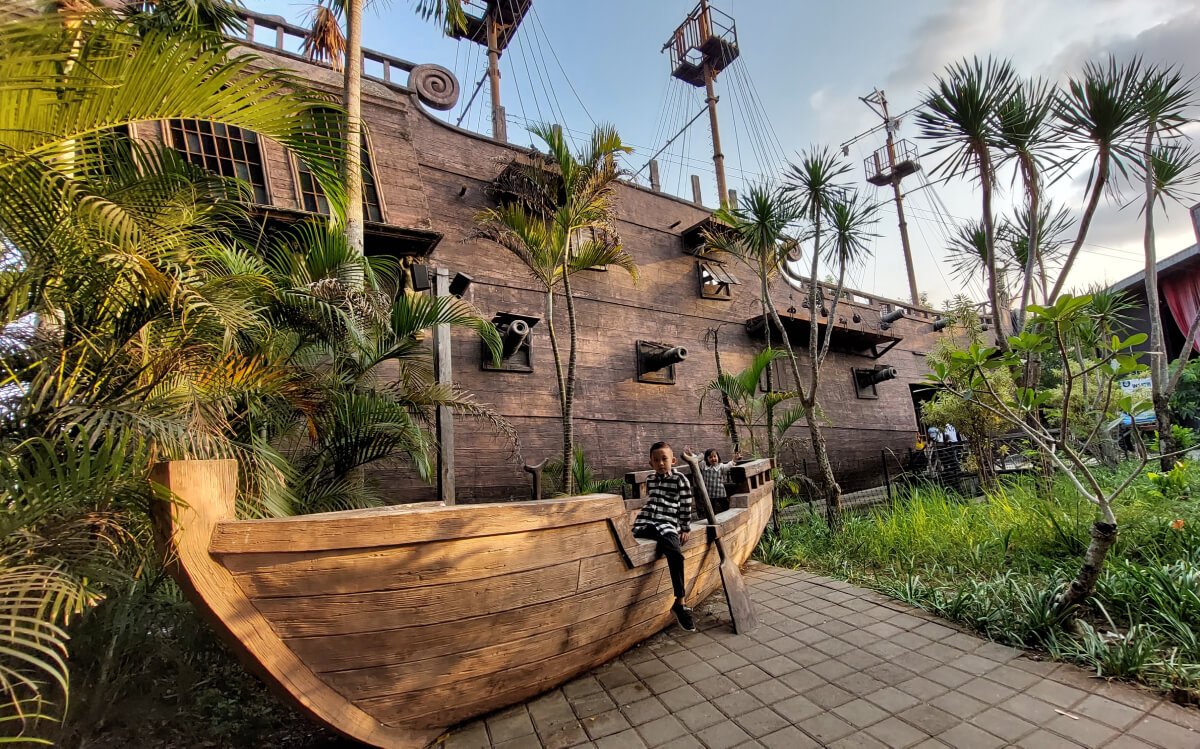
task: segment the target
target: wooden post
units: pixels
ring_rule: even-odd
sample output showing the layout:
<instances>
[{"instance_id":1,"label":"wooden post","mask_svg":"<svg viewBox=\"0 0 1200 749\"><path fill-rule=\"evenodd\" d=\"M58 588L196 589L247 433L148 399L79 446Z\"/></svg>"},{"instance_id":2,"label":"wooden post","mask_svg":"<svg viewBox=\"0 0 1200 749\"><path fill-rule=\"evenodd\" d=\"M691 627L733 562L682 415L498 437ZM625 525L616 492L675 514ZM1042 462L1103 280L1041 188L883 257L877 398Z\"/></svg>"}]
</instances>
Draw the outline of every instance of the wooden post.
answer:
<instances>
[{"instance_id":1,"label":"wooden post","mask_svg":"<svg viewBox=\"0 0 1200 749\"><path fill-rule=\"evenodd\" d=\"M661 183L658 161L652 158L649 162L650 181L651 189L655 192L661 192Z\"/></svg>"},{"instance_id":2,"label":"wooden post","mask_svg":"<svg viewBox=\"0 0 1200 749\"><path fill-rule=\"evenodd\" d=\"M893 501L893 494L890 480L890 476L887 461L887 454L886 450L881 450L881 461L886 488L889 501Z\"/></svg>"},{"instance_id":3,"label":"wooden post","mask_svg":"<svg viewBox=\"0 0 1200 749\"><path fill-rule=\"evenodd\" d=\"M730 188L727 192L728 205L733 208L737 208L737 192Z\"/></svg>"},{"instance_id":4,"label":"wooden post","mask_svg":"<svg viewBox=\"0 0 1200 749\"><path fill-rule=\"evenodd\" d=\"M447 505L455 504L454 432L453 415L450 407L440 406L436 409L435 427L438 446L437 477L438 498ZM452 380L451 353L451 335L448 323L434 326L433 339L435 382L439 384L450 384ZM434 294L439 297L449 296L449 271L445 268L437 268L435 273Z\"/></svg>"},{"instance_id":5,"label":"wooden post","mask_svg":"<svg viewBox=\"0 0 1200 749\"><path fill-rule=\"evenodd\" d=\"M701 191L700 179L698 175L691 175L691 181L693 196L693 200L696 205L701 206L703 205Z\"/></svg>"},{"instance_id":6,"label":"wooden post","mask_svg":"<svg viewBox=\"0 0 1200 749\"><path fill-rule=\"evenodd\" d=\"M498 141L507 142L505 115L500 98L500 75L498 64L500 53L498 46L498 25L490 10L486 15L488 58L488 75L490 83L492 114L493 138Z\"/></svg>"}]
</instances>

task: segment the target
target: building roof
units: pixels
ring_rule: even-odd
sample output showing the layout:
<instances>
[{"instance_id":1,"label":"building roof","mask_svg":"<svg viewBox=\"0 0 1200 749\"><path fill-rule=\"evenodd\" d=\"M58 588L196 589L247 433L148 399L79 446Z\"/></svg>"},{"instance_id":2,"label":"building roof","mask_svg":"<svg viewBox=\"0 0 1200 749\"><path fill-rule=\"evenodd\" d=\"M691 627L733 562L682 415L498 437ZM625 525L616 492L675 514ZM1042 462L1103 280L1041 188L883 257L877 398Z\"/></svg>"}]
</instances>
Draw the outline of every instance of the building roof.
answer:
<instances>
[{"instance_id":1,"label":"building roof","mask_svg":"<svg viewBox=\"0 0 1200 749\"><path fill-rule=\"evenodd\" d=\"M1200 244L1194 244L1188 248L1157 261L1156 268L1160 279L1165 275L1169 275L1182 270L1200 268ZM1109 290L1116 291L1126 291L1144 287L1145 279L1145 270L1143 269L1111 285Z\"/></svg>"}]
</instances>

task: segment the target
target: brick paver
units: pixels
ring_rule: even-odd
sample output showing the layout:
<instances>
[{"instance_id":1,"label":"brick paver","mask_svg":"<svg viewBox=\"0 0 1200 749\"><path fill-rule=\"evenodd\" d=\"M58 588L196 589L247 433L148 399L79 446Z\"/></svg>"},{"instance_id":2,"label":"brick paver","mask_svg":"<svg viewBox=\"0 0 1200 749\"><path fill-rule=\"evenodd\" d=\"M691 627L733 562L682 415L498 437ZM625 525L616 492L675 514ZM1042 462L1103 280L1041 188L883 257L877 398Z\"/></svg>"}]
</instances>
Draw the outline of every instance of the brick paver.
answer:
<instances>
[{"instance_id":1,"label":"brick paver","mask_svg":"<svg viewBox=\"0 0 1200 749\"><path fill-rule=\"evenodd\" d=\"M730 631L723 596L718 592L697 610L699 633L685 633L674 626L604 666L538 698L461 726L443 739L446 749L609 747L626 748L715 749L744 746L889 748L1090 747L1097 749L1190 749L1200 746L1200 710L1179 707L1140 687L1096 679L1075 666L1039 661L1015 649L978 638L932 616L880 594L809 573L750 563L745 570L761 625L751 636L736 636Z\"/></svg>"}]
</instances>

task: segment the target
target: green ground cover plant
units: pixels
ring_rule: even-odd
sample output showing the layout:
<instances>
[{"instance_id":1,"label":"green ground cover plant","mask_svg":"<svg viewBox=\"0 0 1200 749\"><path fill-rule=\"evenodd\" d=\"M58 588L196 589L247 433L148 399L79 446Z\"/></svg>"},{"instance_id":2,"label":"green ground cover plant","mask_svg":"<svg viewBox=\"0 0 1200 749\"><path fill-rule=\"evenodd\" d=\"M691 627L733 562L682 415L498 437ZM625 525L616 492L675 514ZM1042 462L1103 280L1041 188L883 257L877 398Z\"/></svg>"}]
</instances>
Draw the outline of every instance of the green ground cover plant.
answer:
<instances>
[{"instance_id":1,"label":"green ground cover plant","mask_svg":"<svg viewBox=\"0 0 1200 749\"><path fill-rule=\"evenodd\" d=\"M1004 478L980 499L968 500L935 486L915 487L888 506L846 516L837 531L816 513L784 525L780 534L763 538L756 557L770 564L809 569L873 588L967 626L998 642L1045 651L1050 657L1079 663L1103 677L1137 680L1165 691L1181 702L1200 702L1200 502L1188 490L1200 483L1200 467L1179 463L1168 480L1164 474L1148 474L1135 480L1121 501L1122 527L1094 593L1078 606L1064 605L1060 595L1073 577L1086 550L1095 508L1062 478L1050 488L1032 478ZM1128 469L1099 474L1105 484L1119 482Z\"/></svg>"}]
</instances>

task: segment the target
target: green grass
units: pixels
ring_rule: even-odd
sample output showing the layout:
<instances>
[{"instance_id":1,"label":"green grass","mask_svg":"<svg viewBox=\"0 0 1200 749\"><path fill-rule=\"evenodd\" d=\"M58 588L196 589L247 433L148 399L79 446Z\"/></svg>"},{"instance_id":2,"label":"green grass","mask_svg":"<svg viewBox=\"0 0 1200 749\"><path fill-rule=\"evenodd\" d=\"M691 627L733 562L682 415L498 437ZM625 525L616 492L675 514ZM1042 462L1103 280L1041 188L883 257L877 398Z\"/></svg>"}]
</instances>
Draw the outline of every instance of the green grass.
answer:
<instances>
[{"instance_id":1,"label":"green grass","mask_svg":"<svg viewBox=\"0 0 1200 749\"><path fill-rule=\"evenodd\" d=\"M801 567L874 588L965 625L997 641L1044 650L1057 658L1078 662L1106 677L1136 679L1171 692L1180 701L1200 701L1200 503L1189 490L1200 483L1200 471L1185 467L1176 491L1162 492L1162 482L1143 477L1118 502L1119 535L1095 594L1083 610L1062 610L1056 595L1078 570L1096 510L1063 480L1048 489L1029 479L1008 481L981 500L965 500L935 486L919 487L889 506L846 516L840 531L834 532L817 514L783 526L781 535L764 537L755 554L764 562L787 567Z\"/></svg>"}]
</instances>

